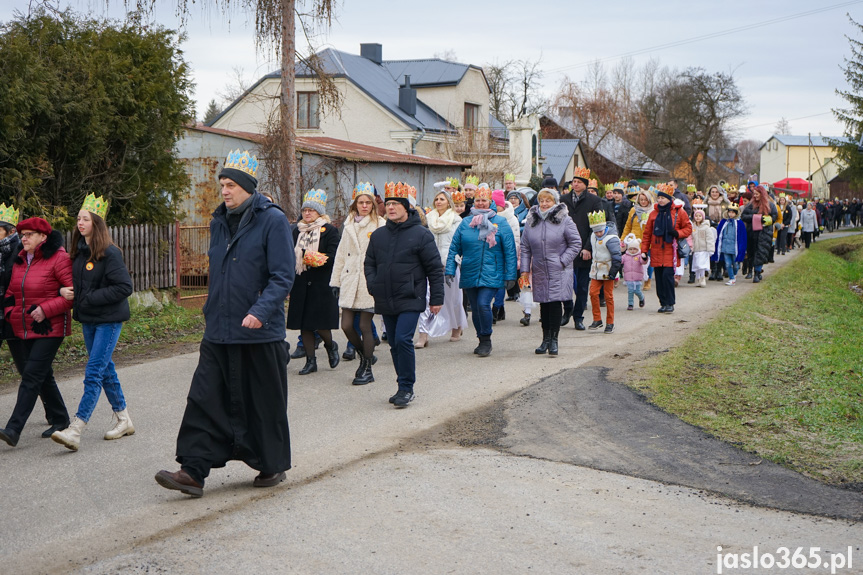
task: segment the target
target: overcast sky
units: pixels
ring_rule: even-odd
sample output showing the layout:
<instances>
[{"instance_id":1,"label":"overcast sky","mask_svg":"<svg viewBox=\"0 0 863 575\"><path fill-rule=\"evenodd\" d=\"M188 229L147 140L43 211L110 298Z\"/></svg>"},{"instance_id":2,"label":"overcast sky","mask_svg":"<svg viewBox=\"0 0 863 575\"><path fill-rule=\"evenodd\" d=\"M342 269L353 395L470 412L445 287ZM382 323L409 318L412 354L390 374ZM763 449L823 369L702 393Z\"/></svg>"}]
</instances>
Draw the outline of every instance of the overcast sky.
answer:
<instances>
[{"instance_id":1,"label":"overcast sky","mask_svg":"<svg viewBox=\"0 0 863 575\"><path fill-rule=\"evenodd\" d=\"M709 71L733 72L748 106L748 115L739 123L739 136L767 140L781 116L787 118L795 135L841 136L842 129L829 111L845 103L834 91L847 87L840 67L850 51L846 35L863 40L846 15L863 22L863 1L739 0L696 2L689 0L615 0L584 2L572 0L545 0L541 2L438 0L431 2L394 2L390 0L340 1L337 20L330 31L317 39L317 45L359 54L360 42L382 43L384 59L417 59L452 50L459 61L480 65L497 60L542 58L544 91L551 94L566 74L575 81L584 78L585 65L600 58L611 68L622 54L644 51L631 57L640 66L651 57L672 68L702 67ZM197 0L186 28L185 56L192 69L199 117L224 84L231 82L232 68L240 67L249 82L279 67L254 48L253 19L238 11L226 18L215 12L203 13ZM106 13L105 0L58 0L60 5L96 16L123 17L122 0L109 0L113 8ZM171 29L180 27L173 0L160 0L154 19ZM15 9L26 13L33 0L2 0L0 21L9 21Z\"/></svg>"}]
</instances>

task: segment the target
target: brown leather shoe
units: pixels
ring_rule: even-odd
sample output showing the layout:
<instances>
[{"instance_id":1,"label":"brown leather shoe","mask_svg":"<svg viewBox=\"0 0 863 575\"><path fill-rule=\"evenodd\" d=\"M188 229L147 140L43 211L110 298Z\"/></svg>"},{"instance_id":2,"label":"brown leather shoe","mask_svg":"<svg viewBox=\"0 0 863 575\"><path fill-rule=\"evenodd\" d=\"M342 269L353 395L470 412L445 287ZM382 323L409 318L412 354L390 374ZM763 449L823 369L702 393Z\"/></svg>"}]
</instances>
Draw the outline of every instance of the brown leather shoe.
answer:
<instances>
[{"instance_id":1,"label":"brown leather shoe","mask_svg":"<svg viewBox=\"0 0 863 575\"><path fill-rule=\"evenodd\" d=\"M275 473L269 474L261 473L254 479L253 484L254 487L271 487L276 485L286 479L286 472L281 472L279 473Z\"/></svg>"},{"instance_id":2,"label":"brown leather shoe","mask_svg":"<svg viewBox=\"0 0 863 575\"><path fill-rule=\"evenodd\" d=\"M155 475L155 479L158 484L166 489L177 490L196 498L202 497L203 491L203 486L190 477L187 472L182 469L176 472L169 472L165 470L161 470Z\"/></svg>"}]
</instances>

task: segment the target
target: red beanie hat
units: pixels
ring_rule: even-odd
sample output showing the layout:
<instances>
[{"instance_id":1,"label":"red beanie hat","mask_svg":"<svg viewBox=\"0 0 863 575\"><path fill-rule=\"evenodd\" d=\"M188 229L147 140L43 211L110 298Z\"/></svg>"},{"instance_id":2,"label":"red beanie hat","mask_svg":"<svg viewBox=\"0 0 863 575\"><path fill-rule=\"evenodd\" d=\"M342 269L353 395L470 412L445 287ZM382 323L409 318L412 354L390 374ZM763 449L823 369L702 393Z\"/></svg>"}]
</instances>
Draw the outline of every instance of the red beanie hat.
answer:
<instances>
[{"instance_id":1,"label":"red beanie hat","mask_svg":"<svg viewBox=\"0 0 863 575\"><path fill-rule=\"evenodd\" d=\"M19 222L16 228L19 233L25 230L30 230L47 235L49 235L52 231L51 225L44 219L37 217L32 217Z\"/></svg>"}]
</instances>

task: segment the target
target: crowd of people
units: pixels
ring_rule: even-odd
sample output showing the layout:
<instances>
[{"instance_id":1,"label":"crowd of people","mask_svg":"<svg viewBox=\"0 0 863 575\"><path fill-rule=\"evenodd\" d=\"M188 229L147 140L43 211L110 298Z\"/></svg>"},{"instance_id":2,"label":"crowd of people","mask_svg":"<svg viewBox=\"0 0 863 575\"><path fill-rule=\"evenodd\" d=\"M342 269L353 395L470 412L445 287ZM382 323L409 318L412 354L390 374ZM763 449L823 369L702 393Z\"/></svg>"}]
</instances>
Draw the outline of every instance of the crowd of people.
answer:
<instances>
[{"instance_id":1,"label":"crowd of people","mask_svg":"<svg viewBox=\"0 0 863 575\"><path fill-rule=\"evenodd\" d=\"M620 181L601 190L586 168L579 168L563 187L548 177L537 193L516 189L514 174L504 174L504 189L493 189L473 175L439 182L426 210L417 204L417 189L404 183L387 182L382 193L369 181L356 184L346 218L336 226L327 213L328 192L313 188L302 197L301 218L293 225L270 196L257 192L258 160L245 150L230 153L218 177L222 200L210 223L209 294L203 310L206 325L177 440L178 472L159 471L154 479L163 487L200 498L209 470L240 459L259 472L252 484L266 488L282 482L292 463L287 411L287 368L291 358L306 359L297 374L308 377L318 371L316 350L322 342L330 370L346 360L360 359L350 383L363 386L374 382L375 348L387 341L397 384L389 403L404 409L415 399L416 353L438 338L461 342L470 318L477 342L474 355L491 356L494 325L506 320L505 301L518 301L523 312L518 324L529 328L537 305L542 335L534 354L558 356L560 330L572 321L576 329L615 333L615 289L625 284L628 311L645 308L650 290L655 289L661 314L674 313L677 289L682 281L704 289L710 280L734 287L740 275L757 283L773 257L810 243L825 229L858 224L859 202L802 202L754 181L738 189L713 184L703 193L674 179L654 187ZM135 433L112 358L124 321L129 319L128 297L133 288L120 251L112 244L105 223L107 203L90 194L79 212L70 252L66 254L61 235L40 217L18 221L18 211L0 204L0 280L4 295L3 333L21 377L16 405L0 439L14 447L40 396L51 428L42 435L76 451L103 389L114 412L114 422L104 439L115 439ZM52 362L74 319L80 323L89 356L78 410L71 420L53 376ZM342 354L333 332L342 329L349 343ZM292 355L285 328L300 332ZM588 300L593 321L584 325Z\"/></svg>"}]
</instances>

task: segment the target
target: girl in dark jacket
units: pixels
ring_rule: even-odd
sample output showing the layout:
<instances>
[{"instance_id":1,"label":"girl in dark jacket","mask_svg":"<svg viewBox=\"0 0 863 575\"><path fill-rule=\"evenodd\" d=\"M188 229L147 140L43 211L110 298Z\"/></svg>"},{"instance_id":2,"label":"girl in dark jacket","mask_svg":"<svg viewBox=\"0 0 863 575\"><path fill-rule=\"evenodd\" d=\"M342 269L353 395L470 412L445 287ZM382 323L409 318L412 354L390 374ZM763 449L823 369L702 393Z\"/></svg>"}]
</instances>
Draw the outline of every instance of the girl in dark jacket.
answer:
<instances>
[{"instance_id":1,"label":"girl in dark jacket","mask_svg":"<svg viewBox=\"0 0 863 575\"><path fill-rule=\"evenodd\" d=\"M22 378L15 407L5 429L0 429L0 439L13 447L17 445L21 433L35 405L37 398L41 395L49 422L60 430L68 425L69 416L53 375L52 363L64 338L71 333L71 319L69 311L73 305L58 294L61 287L72 286L71 262L64 249L61 233L53 231L47 220L33 217L20 222L17 226L23 248L15 259L10 282L4 298L4 315L15 337L7 342L17 369Z\"/></svg>"},{"instance_id":2,"label":"girl in dark jacket","mask_svg":"<svg viewBox=\"0 0 863 575\"><path fill-rule=\"evenodd\" d=\"M103 436L106 441L134 434L135 430L127 411L125 399L112 359L112 355L120 335L123 323L131 317L127 299L134 289L120 250L113 244L104 219L108 205L91 195L86 200L77 217L77 227L73 233L70 257L73 263L73 287L61 288L60 293L66 300L74 302L73 318L82 323L82 331L89 357L84 376L84 390L76 415L67 429L52 434L51 439L73 451L78 450L82 433L93 412L103 389L113 411L112 428Z\"/></svg>"},{"instance_id":3,"label":"girl in dark jacket","mask_svg":"<svg viewBox=\"0 0 863 575\"><path fill-rule=\"evenodd\" d=\"M337 343L332 339L332 330L339 327L338 300L329 286L340 237L339 232L326 214L327 193L322 190L311 190L305 194L302 206L302 219L293 231L296 262L296 278L291 290L287 321L287 329L300 330L306 355L306 363L298 374L305 375L317 371L315 352L315 331L319 334L324 343L330 367L335 368L340 360Z\"/></svg>"}]
</instances>

